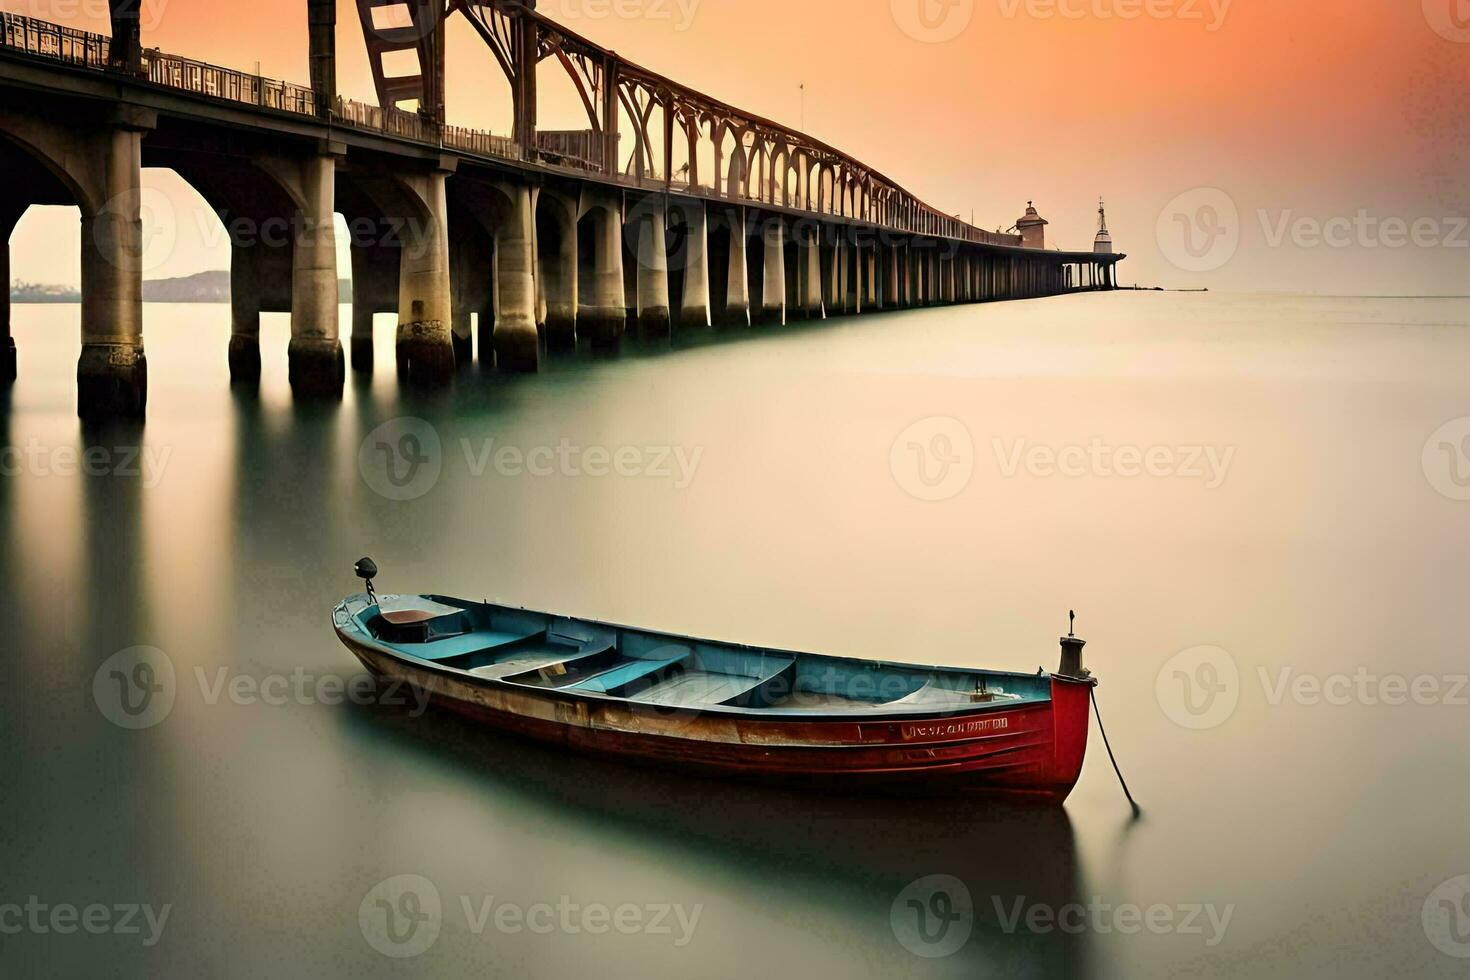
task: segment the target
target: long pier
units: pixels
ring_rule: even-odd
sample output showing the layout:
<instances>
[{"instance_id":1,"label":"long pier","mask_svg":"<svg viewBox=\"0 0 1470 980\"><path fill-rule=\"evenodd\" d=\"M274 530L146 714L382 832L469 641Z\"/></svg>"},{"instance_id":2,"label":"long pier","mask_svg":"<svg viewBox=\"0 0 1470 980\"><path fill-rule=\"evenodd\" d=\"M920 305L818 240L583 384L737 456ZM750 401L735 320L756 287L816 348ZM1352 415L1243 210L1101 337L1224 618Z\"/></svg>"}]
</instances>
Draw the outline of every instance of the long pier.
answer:
<instances>
[{"instance_id":1,"label":"long pier","mask_svg":"<svg viewBox=\"0 0 1470 980\"><path fill-rule=\"evenodd\" d=\"M534 0L357 0L380 104L344 100L336 93L336 6L333 0L308 0L311 86L273 80L141 47L137 0L112 0L112 35L89 33L0 12L0 272L9 284L9 235L30 205L78 206L83 224L78 414L85 418L143 415L148 392L143 339L141 168L172 168L216 210L230 237L232 308L228 359L233 383L253 384L260 375L259 314L290 313L289 376L298 398L341 397L348 361L340 337L335 214L346 219L352 270L351 368L371 372L373 315L397 313L396 368L405 384L442 385L475 356L505 371L533 371L547 354L583 341L615 348L630 329L654 337L689 327L767 323L933 305L1017 299L1116 287L1117 253L1049 250L1033 209L1012 234L992 233L945 214L836 148L705 95L628 61L536 13ZM444 29L453 15L468 19L510 81L515 129L507 136L447 125L444 116ZM536 68L549 60L567 70L589 119L586 130L548 131L537 128ZM0 385L15 379L17 368L7 289L0 304ZM418 61L416 75L389 76L386 60L407 51Z\"/></svg>"}]
</instances>

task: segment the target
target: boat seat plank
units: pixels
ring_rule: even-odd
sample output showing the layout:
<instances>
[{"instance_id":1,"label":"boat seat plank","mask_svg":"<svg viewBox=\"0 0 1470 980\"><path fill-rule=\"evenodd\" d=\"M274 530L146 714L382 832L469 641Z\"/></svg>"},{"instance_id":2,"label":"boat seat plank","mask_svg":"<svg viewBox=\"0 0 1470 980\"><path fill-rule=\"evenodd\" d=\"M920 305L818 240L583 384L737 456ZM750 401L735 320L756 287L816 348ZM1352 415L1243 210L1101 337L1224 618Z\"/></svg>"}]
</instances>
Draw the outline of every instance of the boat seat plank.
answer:
<instances>
[{"instance_id":1,"label":"boat seat plank","mask_svg":"<svg viewBox=\"0 0 1470 980\"><path fill-rule=\"evenodd\" d=\"M574 690L603 693L614 691L633 682L668 669L687 660L693 653L687 648L681 648L681 652L663 658L642 660L628 660L570 686Z\"/></svg>"},{"instance_id":2,"label":"boat seat plank","mask_svg":"<svg viewBox=\"0 0 1470 980\"><path fill-rule=\"evenodd\" d=\"M431 662L437 662L507 646L533 638L544 631L532 630L523 632L478 631L438 640L424 644L403 644L397 647L409 655Z\"/></svg>"},{"instance_id":3,"label":"boat seat plank","mask_svg":"<svg viewBox=\"0 0 1470 980\"><path fill-rule=\"evenodd\" d=\"M689 671L668 679L637 695L633 700L646 703L662 705L716 705L736 697L763 682L762 678L697 671Z\"/></svg>"},{"instance_id":4,"label":"boat seat plank","mask_svg":"<svg viewBox=\"0 0 1470 980\"><path fill-rule=\"evenodd\" d=\"M469 673L482 677L497 678L533 670L538 670L578 659L584 654L570 652L565 648L558 650L531 651L523 654L518 653L493 663L470 669Z\"/></svg>"}]
</instances>

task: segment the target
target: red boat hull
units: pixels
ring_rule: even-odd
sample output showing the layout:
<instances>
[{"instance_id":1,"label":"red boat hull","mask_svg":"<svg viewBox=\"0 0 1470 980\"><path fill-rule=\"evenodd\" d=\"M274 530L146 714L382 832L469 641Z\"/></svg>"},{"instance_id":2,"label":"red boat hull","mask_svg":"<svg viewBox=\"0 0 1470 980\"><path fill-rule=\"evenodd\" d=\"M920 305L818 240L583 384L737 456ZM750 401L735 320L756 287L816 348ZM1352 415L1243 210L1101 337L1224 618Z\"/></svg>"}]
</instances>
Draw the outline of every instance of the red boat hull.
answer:
<instances>
[{"instance_id":1,"label":"red boat hull","mask_svg":"<svg viewBox=\"0 0 1470 980\"><path fill-rule=\"evenodd\" d=\"M876 792L933 796L1008 796L1060 803L1068 796L1079 776L1087 748L1091 680L1052 674L1050 701L915 720L875 718L780 718L668 708L617 699L590 699L519 690L401 658L359 642L339 629L339 636L370 672L385 682L407 684L428 692L429 705L454 710L495 728L553 744L637 764L788 783L834 792Z\"/></svg>"}]
</instances>

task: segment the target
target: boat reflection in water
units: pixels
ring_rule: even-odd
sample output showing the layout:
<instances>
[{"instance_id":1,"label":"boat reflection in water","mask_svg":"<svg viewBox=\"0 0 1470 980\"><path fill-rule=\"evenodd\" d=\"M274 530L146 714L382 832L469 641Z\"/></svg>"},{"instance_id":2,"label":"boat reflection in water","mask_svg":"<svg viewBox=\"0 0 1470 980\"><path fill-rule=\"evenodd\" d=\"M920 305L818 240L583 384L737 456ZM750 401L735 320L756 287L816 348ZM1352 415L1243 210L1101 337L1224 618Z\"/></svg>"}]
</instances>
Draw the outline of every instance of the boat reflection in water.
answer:
<instances>
[{"instance_id":1,"label":"boat reflection in water","mask_svg":"<svg viewBox=\"0 0 1470 980\"><path fill-rule=\"evenodd\" d=\"M933 964L954 975L1065 975L1086 969L1088 937L1077 931L1030 932L1016 910L1084 904L1073 828L1065 808L997 800L940 800L814 793L792 788L677 774L611 762L491 731L455 713L435 710L420 718L410 698L407 706L346 705L340 715L354 742L411 763L418 779L449 784L485 815L485 838L501 833L495 822L508 811L526 810L567 838L570 852L591 841L642 867L656 880L683 873L696 880L696 888L761 900L790 921L834 917L862 941L929 972L920 957L945 954ZM496 862L463 869L467 877L503 882L508 872ZM751 950L753 967L770 950Z\"/></svg>"}]
</instances>

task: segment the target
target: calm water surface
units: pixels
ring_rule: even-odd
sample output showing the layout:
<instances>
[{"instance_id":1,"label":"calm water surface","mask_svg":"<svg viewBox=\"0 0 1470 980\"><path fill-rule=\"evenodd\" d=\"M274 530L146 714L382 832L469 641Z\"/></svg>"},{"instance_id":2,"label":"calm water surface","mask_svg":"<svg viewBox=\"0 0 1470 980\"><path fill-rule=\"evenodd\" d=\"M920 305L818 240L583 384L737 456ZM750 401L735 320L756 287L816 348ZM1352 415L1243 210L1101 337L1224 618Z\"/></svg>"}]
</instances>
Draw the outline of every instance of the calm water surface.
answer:
<instances>
[{"instance_id":1,"label":"calm water surface","mask_svg":"<svg viewBox=\"0 0 1470 980\"><path fill-rule=\"evenodd\" d=\"M1462 893L1435 889L1470 870L1470 784L1465 629L1470 461L1447 422L1470 415L1470 301L1115 294L870 317L558 363L533 379L464 374L448 396L402 397L392 376L391 330L380 331L379 372L330 409L294 409L285 384L285 318L267 317L259 397L231 394L225 370L226 306L155 306L146 310L151 404L147 427L83 433L73 415L77 308L17 307L21 376L0 419L7 471L0 481L0 600L8 678L0 688L0 903L171 905L163 935L0 933L0 973L129 976L847 976L1463 976L1466 932L1429 935ZM1132 823L1096 732L1082 780L1063 813L813 799L626 770L495 737L432 713L332 701L330 681L358 673L328 627L331 604L356 588L350 565L364 553L381 565L380 589L447 592L696 634L869 657L1032 670L1057 664L1056 638L1075 607L1112 741L1145 814ZM416 958L388 959L365 940L359 917L375 884L404 873L426 877L442 900L438 939ZM148 729L121 729L100 709L93 678L111 655L139 644L161 650L175 671L172 709ZM921 959L898 940L910 882L937 873L962 881L975 907L968 940L949 958ZM497 928L493 909L555 904L673 906L698 920L670 931ZM430 469L399 492L358 452L369 432L408 415ZM497 463L496 450L561 446L627 451L625 475ZM1172 924L1153 931L1118 908L1159 906ZM1419 704L1391 687L1424 677L1442 686ZM1061 911L1071 931L1011 915L1016 908ZM301 668L305 696L258 697ZM68 462L88 446L104 451L90 476ZM658 463L665 450L694 465L687 481Z\"/></svg>"}]
</instances>

